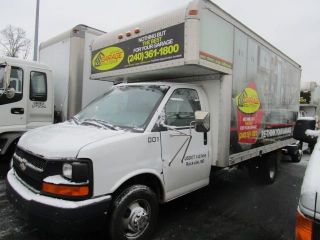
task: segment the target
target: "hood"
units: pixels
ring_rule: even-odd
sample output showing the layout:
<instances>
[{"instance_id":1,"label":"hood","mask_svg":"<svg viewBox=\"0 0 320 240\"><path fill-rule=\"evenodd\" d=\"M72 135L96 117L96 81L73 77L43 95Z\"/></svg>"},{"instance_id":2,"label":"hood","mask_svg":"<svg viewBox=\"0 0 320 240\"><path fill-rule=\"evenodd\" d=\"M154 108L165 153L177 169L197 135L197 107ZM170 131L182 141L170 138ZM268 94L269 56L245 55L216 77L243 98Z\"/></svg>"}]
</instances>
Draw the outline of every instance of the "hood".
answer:
<instances>
[{"instance_id":1,"label":"hood","mask_svg":"<svg viewBox=\"0 0 320 240\"><path fill-rule=\"evenodd\" d=\"M20 147L38 155L40 155L46 158L75 158L81 148L91 143L98 141L102 139L108 138L126 133L122 130L117 131L113 130L98 128L94 126L83 126L68 122L63 122L65 123L51 125L35 129L28 132L22 136L18 144Z\"/></svg>"}]
</instances>

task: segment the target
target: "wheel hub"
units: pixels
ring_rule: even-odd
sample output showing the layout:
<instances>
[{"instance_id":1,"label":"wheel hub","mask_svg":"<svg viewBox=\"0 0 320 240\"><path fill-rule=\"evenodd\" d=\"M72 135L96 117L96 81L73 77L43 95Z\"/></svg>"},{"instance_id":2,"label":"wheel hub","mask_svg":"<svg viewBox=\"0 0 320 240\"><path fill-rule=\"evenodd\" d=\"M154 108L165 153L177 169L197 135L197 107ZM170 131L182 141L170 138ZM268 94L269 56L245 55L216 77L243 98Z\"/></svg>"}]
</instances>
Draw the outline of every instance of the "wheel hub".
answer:
<instances>
[{"instance_id":1,"label":"wheel hub","mask_svg":"<svg viewBox=\"0 0 320 240\"><path fill-rule=\"evenodd\" d=\"M129 222L130 226L134 231L139 232L143 230L147 226L149 219L147 211L144 208L140 207L135 207L132 211Z\"/></svg>"}]
</instances>

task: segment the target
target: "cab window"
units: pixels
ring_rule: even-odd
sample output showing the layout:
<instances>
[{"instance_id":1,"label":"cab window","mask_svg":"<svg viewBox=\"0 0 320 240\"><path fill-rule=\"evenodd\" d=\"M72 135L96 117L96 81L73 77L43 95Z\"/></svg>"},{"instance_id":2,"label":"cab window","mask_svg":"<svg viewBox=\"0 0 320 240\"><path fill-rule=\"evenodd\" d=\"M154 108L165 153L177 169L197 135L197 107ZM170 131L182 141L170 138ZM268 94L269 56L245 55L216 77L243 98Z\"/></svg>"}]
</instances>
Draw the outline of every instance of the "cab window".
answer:
<instances>
[{"instance_id":1,"label":"cab window","mask_svg":"<svg viewBox=\"0 0 320 240\"><path fill-rule=\"evenodd\" d=\"M46 101L47 99L47 78L45 73L41 72L31 71L30 76L30 100L33 101Z\"/></svg>"},{"instance_id":2,"label":"cab window","mask_svg":"<svg viewBox=\"0 0 320 240\"><path fill-rule=\"evenodd\" d=\"M195 111L200 111L201 109L199 98L196 90L192 89L178 89L173 92L170 98L165 107L166 119L166 124L170 126L185 127L189 126L191 122L195 120L194 115Z\"/></svg>"}]
</instances>

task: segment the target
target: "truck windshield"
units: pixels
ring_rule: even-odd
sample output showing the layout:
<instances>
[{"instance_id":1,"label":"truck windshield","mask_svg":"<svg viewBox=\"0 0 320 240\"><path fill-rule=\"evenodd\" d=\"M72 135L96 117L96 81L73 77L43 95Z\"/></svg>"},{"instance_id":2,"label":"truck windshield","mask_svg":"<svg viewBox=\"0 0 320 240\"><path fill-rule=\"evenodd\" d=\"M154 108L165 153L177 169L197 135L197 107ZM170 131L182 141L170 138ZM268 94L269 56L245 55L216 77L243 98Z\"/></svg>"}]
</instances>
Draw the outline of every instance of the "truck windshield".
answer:
<instances>
[{"instance_id":1,"label":"truck windshield","mask_svg":"<svg viewBox=\"0 0 320 240\"><path fill-rule=\"evenodd\" d=\"M126 128L135 128L144 129L153 112L161 101L167 90L167 88L160 86L136 86L133 85L129 86L118 86L114 87L108 92L90 104L78 114L75 117L78 123L90 122L94 121L99 124L104 124L106 127L114 129L115 127Z\"/></svg>"}]
</instances>

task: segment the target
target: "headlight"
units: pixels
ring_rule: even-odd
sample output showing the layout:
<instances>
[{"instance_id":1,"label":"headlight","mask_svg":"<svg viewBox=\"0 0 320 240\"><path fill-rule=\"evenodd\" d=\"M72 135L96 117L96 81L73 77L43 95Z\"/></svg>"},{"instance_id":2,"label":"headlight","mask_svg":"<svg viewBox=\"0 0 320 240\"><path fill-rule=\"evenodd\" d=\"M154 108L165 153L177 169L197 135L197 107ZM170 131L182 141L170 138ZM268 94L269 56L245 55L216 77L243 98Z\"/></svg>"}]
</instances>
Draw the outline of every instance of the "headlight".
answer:
<instances>
[{"instance_id":1,"label":"headlight","mask_svg":"<svg viewBox=\"0 0 320 240\"><path fill-rule=\"evenodd\" d=\"M89 180L89 167L87 163L81 162L74 162L70 163L64 163L62 167L62 175L66 178L72 181L77 182L85 182Z\"/></svg>"},{"instance_id":2,"label":"headlight","mask_svg":"<svg viewBox=\"0 0 320 240\"><path fill-rule=\"evenodd\" d=\"M62 175L67 178L71 180L72 178L72 165L68 163L64 163L66 164L63 164L62 171Z\"/></svg>"}]
</instances>

